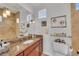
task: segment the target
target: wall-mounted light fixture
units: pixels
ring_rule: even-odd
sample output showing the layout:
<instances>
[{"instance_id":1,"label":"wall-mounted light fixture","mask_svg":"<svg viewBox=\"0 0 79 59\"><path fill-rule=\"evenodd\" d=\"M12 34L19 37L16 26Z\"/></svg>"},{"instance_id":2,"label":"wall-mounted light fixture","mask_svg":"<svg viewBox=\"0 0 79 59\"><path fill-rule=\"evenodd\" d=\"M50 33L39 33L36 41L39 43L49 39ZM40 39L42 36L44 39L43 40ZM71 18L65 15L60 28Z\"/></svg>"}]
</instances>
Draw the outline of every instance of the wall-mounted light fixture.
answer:
<instances>
[{"instance_id":1,"label":"wall-mounted light fixture","mask_svg":"<svg viewBox=\"0 0 79 59\"><path fill-rule=\"evenodd\" d=\"M31 24L34 24L35 22L34 18L33 20L33 15L29 14L28 16L27 14L27 22Z\"/></svg>"},{"instance_id":2,"label":"wall-mounted light fixture","mask_svg":"<svg viewBox=\"0 0 79 59\"><path fill-rule=\"evenodd\" d=\"M7 18L8 15L9 17L11 13L9 9L5 8L3 8L3 17Z\"/></svg>"},{"instance_id":3,"label":"wall-mounted light fixture","mask_svg":"<svg viewBox=\"0 0 79 59\"><path fill-rule=\"evenodd\" d=\"M35 20L32 20L28 23L33 24L35 23Z\"/></svg>"},{"instance_id":4,"label":"wall-mounted light fixture","mask_svg":"<svg viewBox=\"0 0 79 59\"><path fill-rule=\"evenodd\" d=\"M7 15L4 13L3 12L3 17L7 18Z\"/></svg>"},{"instance_id":5,"label":"wall-mounted light fixture","mask_svg":"<svg viewBox=\"0 0 79 59\"><path fill-rule=\"evenodd\" d=\"M29 23L32 24L31 20Z\"/></svg>"},{"instance_id":6,"label":"wall-mounted light fixture","mask_svg":"<svg viewBox=\"0 0 79 59\"><path fill-rule=\"evenodd\" d=\"M11 12L10 11L10 10L6 10L5 12L9 17Z\"/></svg>"},{"instance_id":7,"label":"wall-mounted light fixture","mask_svg":"<svg viewBox=\"0 0 79 59\"><path fill-rule=\"evenodd\" d=\"M20 21L18 17L16 20L16 23L20 23L18 22Z\"/></svg>"}]
</instances>

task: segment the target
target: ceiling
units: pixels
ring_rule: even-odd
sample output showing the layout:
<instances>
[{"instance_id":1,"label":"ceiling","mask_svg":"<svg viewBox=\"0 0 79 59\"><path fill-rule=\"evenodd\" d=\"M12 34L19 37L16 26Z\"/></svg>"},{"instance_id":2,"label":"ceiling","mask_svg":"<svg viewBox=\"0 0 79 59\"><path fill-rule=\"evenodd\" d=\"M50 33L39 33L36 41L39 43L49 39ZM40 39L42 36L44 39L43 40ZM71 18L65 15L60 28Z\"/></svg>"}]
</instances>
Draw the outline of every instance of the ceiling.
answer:
<instances>
[{"instance_id":1,"label":"ceiling","mask_svg":"<svg viewBox=\"0 0 79 59\"><path fill-rule=\"evenodd\" d=\"M25 11L33 13L32 12L32 11L30 7L24 4L12 3L0 3L0 8L7 7L5 8L10 8L8 9L14 12L17 11Z\"/></svg>"},{"instance_id":2,"label":"ceiling","mask_svg":"<svg viewBox=\"0 0 79 59\"><path fill-rule=\"evenodd\" d=\"M39 9L42 9L48 6L52 6L52 3L0 3L0 8L5 7L9 8L10 10L16 12L14 11L19 11L25 13L27 13L28 15L28 13L32 14L36 13ZM53 3L53 5L54 5L54 4Z\"/></svg>"},{"instance_id":3,"label":"ceiling","mask_svg":"<svg viewBox=\"0 0 79 59\"><path fill-rule=\"evenodd\" d=\"M23 11L21 10L26 11L28 11L26 12L32 13L36 10L43 6L49 5L50 4L46 4L42 3L43 4L39 3L0 3L0 8L5 7L9 8L11 11Z\"/></svg>"}]
</instances>

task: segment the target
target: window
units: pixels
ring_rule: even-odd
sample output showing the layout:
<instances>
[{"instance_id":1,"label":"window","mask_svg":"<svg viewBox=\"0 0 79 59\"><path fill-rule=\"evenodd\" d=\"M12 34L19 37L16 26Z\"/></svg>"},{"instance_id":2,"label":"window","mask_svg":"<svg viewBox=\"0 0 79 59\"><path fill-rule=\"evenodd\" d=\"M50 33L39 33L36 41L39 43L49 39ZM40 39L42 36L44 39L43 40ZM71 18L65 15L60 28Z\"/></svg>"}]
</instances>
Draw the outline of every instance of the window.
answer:
<instances>
[{"instance_id":1,"label":"window","mask_svg":"<svg viewBox=\"0 0 79 59\"><path fill-rule=\"evenodd\" d=\"M47 10L45 9L41 10L38 12L38 19L46 18L47 16Z\"/></svg>"},{"instance_id":2,"label":"window","mask_svg":"<svg viewBox=\"0 0 79 59\"><path fill-rule=\"evenodd\" d=\"M79 3L76 3L76 10L79 10Z\"/></svg>"},{"instance_id":3,"label":"window","mask_svg":"<svg viewBox=\"0 0 79 59\"><path fill-rule=\"evenodd\" d=\"M27 20L29 23L32 19L32 15L27 15Z\"/></svg>"},{"instance_id":4,"label":"window","mask_svg":"<svg viewBox=\"0 0 79 59\"><path fill-rule=\"evenodd\" d=\"M2 16L0 16L0 22L2 22Z\"/></svg>"}]
</instances>

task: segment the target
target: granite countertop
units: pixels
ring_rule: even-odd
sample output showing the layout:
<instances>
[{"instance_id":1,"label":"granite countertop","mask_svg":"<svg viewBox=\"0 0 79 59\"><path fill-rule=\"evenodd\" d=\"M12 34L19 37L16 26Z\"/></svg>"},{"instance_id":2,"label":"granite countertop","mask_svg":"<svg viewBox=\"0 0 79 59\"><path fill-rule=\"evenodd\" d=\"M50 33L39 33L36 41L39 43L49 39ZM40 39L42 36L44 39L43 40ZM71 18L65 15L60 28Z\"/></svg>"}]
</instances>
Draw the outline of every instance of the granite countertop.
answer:
<instances>
[{"instance_id":1,"label":"granite countertop","mask_svg":"<svg viewBox=\"0 0 79 59\"><path fill-rule=\"evenodd\" d=\"M4 53L0 54L0 56L15 56L26 49L28 47L34 43L35 42L41 39L39 38L35 38L33 42L29 44L23 44L23 41L18 43L11 44L9 49L10 50Z\"/></svg>"}]
</instances>

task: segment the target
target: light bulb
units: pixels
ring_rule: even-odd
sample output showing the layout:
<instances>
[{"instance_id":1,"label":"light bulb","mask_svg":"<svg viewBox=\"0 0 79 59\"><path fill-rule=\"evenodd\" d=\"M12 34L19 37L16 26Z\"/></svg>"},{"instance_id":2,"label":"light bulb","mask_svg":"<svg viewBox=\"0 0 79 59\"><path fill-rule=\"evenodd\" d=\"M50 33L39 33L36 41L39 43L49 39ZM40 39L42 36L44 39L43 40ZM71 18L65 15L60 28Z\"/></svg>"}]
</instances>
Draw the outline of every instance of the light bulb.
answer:
<instances>
[{"instance_id":1,"label":"light bulb","mask_svg":"<svg viewBox=\"0 0 79 59\"><path fill-rule=\"evenodd\" d=\"M10 11L8 10L6 10L5 13L10 16Z\"/></svg>"},{"instance_id":2,"label":"light bulb","mask_svg":"<svg viewBox=\"0 0 79 59\"><path fill-rule=\"evenodd\" d=\"M19 18L18 19L17 17L16 22L19 23Z\"/></svg>"},{"instance_id":3,"label":"light bulb","mask_svg":"<svg viewBox=\"0 0 79 59\"><path fill-rule=\"evenodd\" d=\"M35 23L35 21L32 22Z\"/></svg>"},{"instance_id":4,"label":"light bulb","mask_svg":"<svg viewBox=\"0 0 79 59\"><path fill-rule=\"evenodd\" d=\"M3 12L3 17L7 18L7 15L4 13Z\"/></svg>"},{"instance_id":5,"label":"light bulb","mask_svg":"<svg viewBox=\"0 0 79 59\"><path fill-rule=\"evenodd\" d=\"M32 24L31 20L29 23Z\"/></svg>"}]
</instances>

